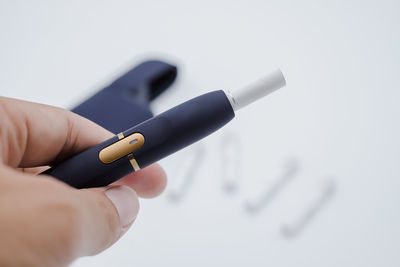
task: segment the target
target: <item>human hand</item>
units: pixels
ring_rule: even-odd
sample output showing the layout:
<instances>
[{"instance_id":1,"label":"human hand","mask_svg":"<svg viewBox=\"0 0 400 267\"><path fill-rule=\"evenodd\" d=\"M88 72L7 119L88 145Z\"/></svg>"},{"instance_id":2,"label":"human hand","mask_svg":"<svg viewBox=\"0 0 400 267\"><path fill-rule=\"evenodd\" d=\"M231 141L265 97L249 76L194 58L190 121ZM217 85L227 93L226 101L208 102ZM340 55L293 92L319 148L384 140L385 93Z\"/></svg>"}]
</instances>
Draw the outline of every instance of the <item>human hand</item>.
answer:
<instances>
[{"instance_id":1,"label":"human hand","mask_svg":"<svg viewBox=\"0 0 400 267\"><path fill-rule=\"evenodd\" d=\"M54 107L7 98L0 97L0 233L0 266L66 266L78 257L97 254L116 242L134 222L139 208L138 195L144 197L152 197L161 193L166 186L166 175L160 166L155 164L125 177L109 187L77 190L49 176L43 175L35 175L48 168L43 166L51 165L111 137L111 133L92 122L69 111Z\"/></svg>"}]
</instances>

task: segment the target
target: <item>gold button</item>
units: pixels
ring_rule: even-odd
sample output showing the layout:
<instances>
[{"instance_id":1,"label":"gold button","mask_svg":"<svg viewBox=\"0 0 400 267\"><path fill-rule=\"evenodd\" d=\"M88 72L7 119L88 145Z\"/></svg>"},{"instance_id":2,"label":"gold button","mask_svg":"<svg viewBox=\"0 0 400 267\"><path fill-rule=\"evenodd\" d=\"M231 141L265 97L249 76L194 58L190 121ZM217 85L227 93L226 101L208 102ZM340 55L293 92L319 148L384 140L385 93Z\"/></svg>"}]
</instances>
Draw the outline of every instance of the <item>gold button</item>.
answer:
<instances>
[{"instance_id":1,"label":"gold button","mask_svg":"<svg viewBox=\"0 0 400 267\"><path fill-rule=\"evenodd\" d=\"M108 164L113 162L133 152L142 147L145 141L144 136L139 133L134 133L116 142L101 150L99 154L99 158L102 163Z\"/></svg>"}]
</instances>

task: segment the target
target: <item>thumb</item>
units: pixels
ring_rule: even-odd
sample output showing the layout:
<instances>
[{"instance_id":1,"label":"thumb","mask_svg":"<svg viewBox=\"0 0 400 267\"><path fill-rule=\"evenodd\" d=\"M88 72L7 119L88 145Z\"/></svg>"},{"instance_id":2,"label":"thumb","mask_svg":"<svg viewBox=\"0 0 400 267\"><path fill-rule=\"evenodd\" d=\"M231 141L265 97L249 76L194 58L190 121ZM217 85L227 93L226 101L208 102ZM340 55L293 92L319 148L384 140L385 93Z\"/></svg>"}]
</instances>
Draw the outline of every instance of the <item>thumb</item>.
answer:
<instances>
[{"instance_id":1,"label":"thumb","mask_svg":"<svg viewBox=\"0 0 400 267\"><path fill-rule=\"evenodd\" d=\"M117 241L130 227L136 218L139 208L139 204L138 197L135 191L129 187L119 185L102 188L82 189L77 192L80 196L84 217L82 221L81 229L80 248L80 256L97 254Z\"/></svg>"}]
</instances>

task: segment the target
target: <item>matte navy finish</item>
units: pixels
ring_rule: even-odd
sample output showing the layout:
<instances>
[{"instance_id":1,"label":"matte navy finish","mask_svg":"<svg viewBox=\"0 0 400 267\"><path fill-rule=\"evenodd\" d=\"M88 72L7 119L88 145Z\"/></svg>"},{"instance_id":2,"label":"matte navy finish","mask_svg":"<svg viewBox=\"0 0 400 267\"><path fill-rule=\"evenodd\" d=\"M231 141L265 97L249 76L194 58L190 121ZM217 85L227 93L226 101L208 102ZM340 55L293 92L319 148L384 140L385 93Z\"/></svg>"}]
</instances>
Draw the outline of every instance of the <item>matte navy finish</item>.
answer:
<instances>
[{"instance_id":1,"label":"matte navy finish","mask_svg":"<svg viewBox=\"0 0 400 267\"><path fill-rule=\"evenodd\" d=\"M133 125L140 123L152 117L153 115L149 107L149 102L156 97L173 83L177 75L177 68L164 62L152 60L154 61L145 61L120 77L108 86L86 100L71 110L74 112L93 121L114 133L118 133Z\"/></svg>"},{"instance_id":2,"label":"matte navy finish","mask_svg":"<svg viewBox=\"0 0 400 267\"><path fill-rule=\"evenodd\" d=\"M145 143L143 147L135 152L134 155L140 167L145 167L197 141L203 138L222 127L234 117L234 112L228 99L223 91L221 90L207 93L187 101L124 132L124 136L136 132L142 133L145 138Z\"/></svg>"},{"instance_id":3,"label":"matte navy finish","mask_svg":"<svg viewBox=\"0 0 400 267\"><path fill-rule=\"evenodd\" d=\"M141 168L145 167L203 138L222 127L234 117L234 112L227 97L223 91L214 91L192 99L177 106L163 113L129 129L124 132L124 137L137 132L142 134L145 139L144 145L132 154ZM44 172L77 188L105 186L134 171L130 164L128 158L124 157L110 164L104 164L99 160L98 153L105 147L117 141L119 140L116 136L79 154L56 166Z\"/></svg>"},{"instance_id":4,"label":"matte navy finish","mask_svg":"<svg viewBox=\"0 0 400 267\"><path fill-rule=\"evenodd\" d=\"M74 187L79 188L96 187L108 185L116 180L115 177L122 177L133 171L132 167L128 159L124 157L110 164L104 164L99 159L99 153L102 149L117 141L119 137L115 136L98 145L82 152L51 168L43 173L44 174L50 175Z\"/></svg>"}]
</instances>

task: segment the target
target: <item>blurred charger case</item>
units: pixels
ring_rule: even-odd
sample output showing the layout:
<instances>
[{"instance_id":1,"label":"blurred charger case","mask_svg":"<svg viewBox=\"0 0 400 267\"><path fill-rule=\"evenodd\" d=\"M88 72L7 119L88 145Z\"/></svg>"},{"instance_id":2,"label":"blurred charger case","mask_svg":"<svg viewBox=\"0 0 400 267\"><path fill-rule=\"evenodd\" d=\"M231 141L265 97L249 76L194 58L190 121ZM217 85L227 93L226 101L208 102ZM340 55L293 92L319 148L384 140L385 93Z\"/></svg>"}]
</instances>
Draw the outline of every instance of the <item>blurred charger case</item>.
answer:
<instances>
[{"instance_id":1,"label":"blurred charger case","mask_svg":"<svg viewBox=\"0 0 400 267\"><path fill-rule=\"evenodd\" d=\"M71 110L72 111L98 124L116 134L140 123L152 117L153 114L149 106L150 102L158 96L174 82L177 75L177 67L162 61L154 60L150 60L141 63L130 70L118 78L109 85L84 101Z\"/></svg>"}]
</instances>

